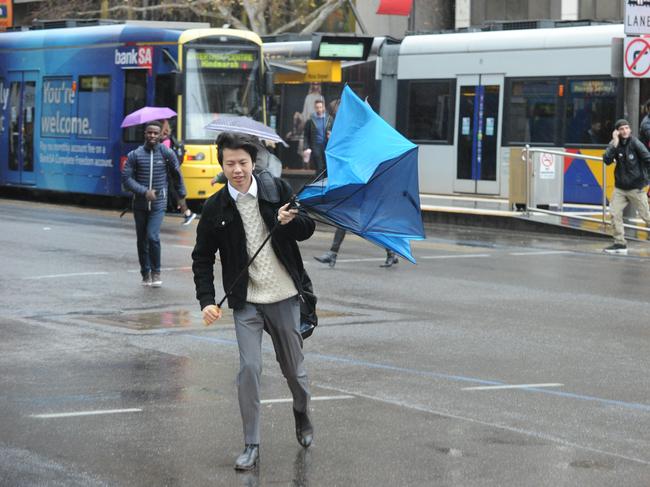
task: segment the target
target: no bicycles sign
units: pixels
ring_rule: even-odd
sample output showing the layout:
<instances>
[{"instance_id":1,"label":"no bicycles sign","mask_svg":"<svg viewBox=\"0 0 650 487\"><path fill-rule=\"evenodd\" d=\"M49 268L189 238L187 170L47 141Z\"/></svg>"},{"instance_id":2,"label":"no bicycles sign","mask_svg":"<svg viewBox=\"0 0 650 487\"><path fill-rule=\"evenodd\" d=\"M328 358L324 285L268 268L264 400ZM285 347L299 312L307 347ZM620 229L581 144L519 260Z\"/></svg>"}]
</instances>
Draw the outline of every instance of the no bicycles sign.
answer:
<instances>
[{"instance_id":1,"label":"no bicycles sign","mask_svg":"<svg viewBox=\"0 0 650 487\"><path fill-rule=\"evenodd\" d=\"M624 76L627 78L641 78L650 77L650 37L625 37L624 62Z\"/></svg>"}]
</instances>

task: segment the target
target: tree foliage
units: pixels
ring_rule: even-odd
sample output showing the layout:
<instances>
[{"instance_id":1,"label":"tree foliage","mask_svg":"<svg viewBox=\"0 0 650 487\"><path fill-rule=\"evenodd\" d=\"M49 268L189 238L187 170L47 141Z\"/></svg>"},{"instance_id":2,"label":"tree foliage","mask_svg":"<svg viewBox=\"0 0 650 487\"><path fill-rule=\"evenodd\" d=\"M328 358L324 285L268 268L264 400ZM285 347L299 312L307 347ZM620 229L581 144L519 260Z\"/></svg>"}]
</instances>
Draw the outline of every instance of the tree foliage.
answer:
<instances>
[{"instance_id":1,"label":"tree foliage","mask_svg":"<svg viewBox=\"0 0 650 487\"><path fill-rule=\"evenodd\" d=\"M56 0L45 0L39 3L34 15L40 20L50 20L66 18L106 18L118 20L134 19L141 20L190 21L208 22L215 27L220 27L226 24L235 28L252 30L260 35L273 35L290 32L306 34L319 30L331 14L345 7L345 0L166 0L156 3L145 0L70 0L63 2Z\"/></svg>"}]
</instances>

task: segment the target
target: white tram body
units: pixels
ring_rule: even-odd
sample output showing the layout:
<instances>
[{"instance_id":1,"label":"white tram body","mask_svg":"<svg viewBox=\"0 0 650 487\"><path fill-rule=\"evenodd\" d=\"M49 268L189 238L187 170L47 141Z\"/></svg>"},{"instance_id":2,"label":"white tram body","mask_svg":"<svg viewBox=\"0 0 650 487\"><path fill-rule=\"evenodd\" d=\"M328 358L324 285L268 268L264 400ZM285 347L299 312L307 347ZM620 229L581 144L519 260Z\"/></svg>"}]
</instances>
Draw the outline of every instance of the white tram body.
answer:
<instances>
[{"instance_id":1,"label":"white tram body","mask_svg":"<svg viewBox=\"0 0 650 487\"><path fill-rule=\"evenodd\" d=\"M526 144L589 153L601 151L611 136L611 124L621 115L623 104L623 79L612 77L613 39L624 37L623 24L407 36L400 45L397 68L396 127L419 146L420 189L424 193L444 194L467 193L508 197L511 151ZM601 193L596 168L576 158L565 169L565 200L580 202L599 202Z\"/></svg>"}]
</instances>

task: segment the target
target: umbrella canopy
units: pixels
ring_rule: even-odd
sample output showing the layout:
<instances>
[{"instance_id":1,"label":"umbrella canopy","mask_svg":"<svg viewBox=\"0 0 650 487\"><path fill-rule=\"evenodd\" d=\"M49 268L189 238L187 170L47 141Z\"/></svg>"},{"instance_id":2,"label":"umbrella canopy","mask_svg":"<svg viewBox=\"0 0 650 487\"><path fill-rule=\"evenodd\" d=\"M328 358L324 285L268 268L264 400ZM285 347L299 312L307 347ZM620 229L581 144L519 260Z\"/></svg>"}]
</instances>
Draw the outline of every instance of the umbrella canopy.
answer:
<instances>
[{"instance_id":1,"label":"umbrella canopy","mask_svg":"<svg viewBox=\"0 0 650 487\"><path fill-rule=\"evenodd\" d=\"M301 205L339 227L346 229L382 247L390 249L407 259L415 263L410 247L410 240L421 240L425 238L419 200L417 146L410 142L389 125L346 86L343 93L326 152L326 161L328 178L305 187L298 196Z\"/></svg>"},{"instance_id":2,"label":"umbrella canopy","mask_svg":"<svg viewBox=\"0 0 650 487\"><path fill-rule=\"evenodd\" d=\"M282 143L286 148L288 145L273 129L248 117L242 116L232 116L222 115L208 124L204 128L208 130L213 130L219 132L231 132L252 135L264 140Z\"/></svg>"},{"instance_id":3,"label":"umbrella canopy","mask_svg":"<svg viewBox=\"0 0 650 487\"><path fill-rule=\"evenodd\" d=\"M125 117L121 125L122 128L138 125L153 121L167 119L176 116L176 112L166 107L152 107L146 106L134 112L133 112Z\"/></svg>"}]
</instances>

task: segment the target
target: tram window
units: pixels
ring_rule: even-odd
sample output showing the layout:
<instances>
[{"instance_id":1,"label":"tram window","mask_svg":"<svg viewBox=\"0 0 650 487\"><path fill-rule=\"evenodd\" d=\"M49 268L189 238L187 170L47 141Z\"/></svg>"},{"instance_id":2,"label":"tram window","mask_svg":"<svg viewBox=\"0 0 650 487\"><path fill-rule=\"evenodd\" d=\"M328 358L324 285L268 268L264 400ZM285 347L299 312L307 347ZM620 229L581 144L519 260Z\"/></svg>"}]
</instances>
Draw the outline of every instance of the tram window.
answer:
<instances>
[{"instance_id":1,"label":"tram window","mask_svg":"<svg viewBox=\"0 0 650 487\"><path fill-rule=\"evenodd\" d=\"M176 111L176 104L177 96L174 87L174 74L162 74L156 76L155 85L154 106L161 107L167 107ZM175 117L169 120L172 133L176 136L176 119Z\"/></svg>"},{"instance_id":2,"label":"tram window","mask_svg":"<svg viewBox=\"0 0 650 487\"><path fill-rule=\"evenodd\" d=\"M125 80L124 83L124 116L146 106L147 80L147 70L136 70L128 69L124 71ZM123 142L143 142L143 131L141 126L134 126L123 129Z\"/></svg>"},{"instance_id":3,"label":"tram window","mask_svg":"<svg viewBox=\"0 0 650 487\"><path fill-rule=\"evenodd\" d=\"M453 95L454 91L453 80L441 80L439 81L410 81L408 85L408 111L406 127L406 136L412 140L423 141L441 142L451 144L452 140L451 123L453 124Z\"/></svg>"},{"instance_id":4,"label":"tram window","mask_svg":"<svg viewBox=\"0 0 650 487\"><path fill-rule=\"evenodd\" d=\"M554 143L558 125L557 107L558 89L558 80L528 79L530 80L511 80L507 105L507 115L504 120L506 124L505 136L507 144L535 143L550 144Z\"/></svg>"},{"instance_id":5,"label":"tram window","mask_svg":"<svg viewBox=\"0 0 650 487\"><path fill-rule=\"evenodd\" d=\"M609 142L613 128L612 123L616 119L617 93L617 81L612 79L568 80L565 98L566 107L565 116L565 144L587 144L604 145Z\"/></svg>"},{"instance_id":6,"label":"tram window","mask_svg":"<svg viewBox=\"0 0 650 487\"><path fill-rule=\"evenodd\" d=\"M81 138L104 139L108 138L110 121L110 76L79 76L78 101L78 117L80 125L78 135Z\"/></svg>"},{"instance_id":7,"label":"tram window","mask_svg":"<svg viewBox=\"0 0 650 487\"><path fill-rule=\"evenodd\" d=\"M174 88L174 78L172 74L164 74L156 76L155 87L154 106L163 107L167 107L175 110L176 100L176 96Z\"/></svg>"}]
</instances>

